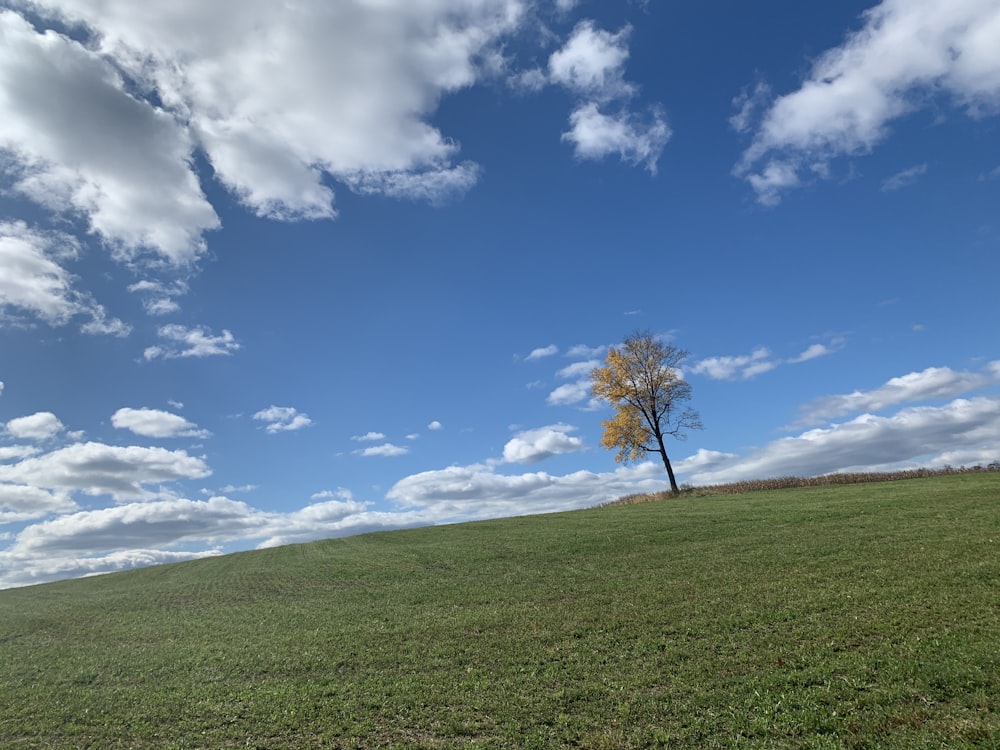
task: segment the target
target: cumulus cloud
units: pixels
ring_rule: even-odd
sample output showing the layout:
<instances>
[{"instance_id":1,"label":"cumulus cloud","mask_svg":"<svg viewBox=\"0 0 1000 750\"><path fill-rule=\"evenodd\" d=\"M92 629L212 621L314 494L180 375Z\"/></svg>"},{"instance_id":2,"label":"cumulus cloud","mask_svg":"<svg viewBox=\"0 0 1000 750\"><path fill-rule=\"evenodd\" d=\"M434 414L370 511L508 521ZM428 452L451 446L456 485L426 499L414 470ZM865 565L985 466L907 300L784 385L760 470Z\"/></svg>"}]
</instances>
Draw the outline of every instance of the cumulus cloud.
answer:
<instances>
[{"instance_id":1,"label":"cumulus cloud","mask_svg":"<svg viewBox=\"0 0 1000 750\"><path fill-rule=\"evenodd\" d=\"M590 20L579 23L564 46L550 56L548 66L551 80L587 97L592 97L601 101L631 96L634 92L634 86L624 80L624 67L629 55L628 38L632 29L627 26L615 33L595 28L594 23Z\"/></svg>"},{"instance_id":2,"label":"cumulus cloud","mask_svg":"<svg viewBox=\"0 0 1000 750\"><path fill-rule=\"evenodd\" d=\"M655 108L645 119L623 108L611 113L602 110L596 102L585 102L570 114L570 129L562 134L562 139L573 144L578 158L597 160L616 153L622 161L635 165L643 164L651 173L656 173L657 163L664 147L672 133L659 110Z\"/></svg>"},{"instance_id":3,"label":"cumulus cloud","mask_svg":"<svg viewBox=\"0 0 1000 750\"><path fill-rule=\"evenodd\" d=\"M503 461L507 463L536 463L552 456L584 450L583 439L569 434L577 428L566 424L555 424L544 427L520 432L505 444L503 451Z\"/></svg>"},{"instance_id":4,"label":"cumulus cloud","mask_svg":"<svg viewBox=\"0 0 1000 750\"><path fill-rule=\"evenodd\" d=\"M212 472L201 458L190 456L185 451L172 451L157 447L113 446L95 442L78 443L41 455L28 457L14 464L0 464L0 483L21 484L58 492L72 493L78 492L93 496L106 495L116 501L149 500L159 497L160 493L147 489L146 485L157 485L187 478L193 479L206 477Z\"/></svg>"},{"instance_id":5,"label":"cumulus cloud","mask_svg":"<svg viewBox=\"0 0 1000 750\"><path fill-rule=\"evenodd\" d=\"M950 398L985 386L997 380L1000 374L990 370L998 363L989 363L990 375L952 370L946 367L931 367L924 370L892 378L878 388L868 391L860 391L823 397L802 406L801 423L807 424L860 412L875 412L907 402L916 402L940 398Z\"/></svg>"},{"instance_id":6,"label":"cumulus cloud","mask_svg":"<svg viewBox=\"0 0 1000 750\"><path fill-rule=\"evenodd\" d=\"M187 561L222 554L218 549L187 551L156 549L132 549L123 551L101 554L54 556L50 554L36 554L29 551L0 551L0 588L6 588L126 570L138 567Z\"/></svg>"},{"instance_id":7,"label":"cumulus cloud","mask_svg":"<svg viewBox=\"0 0 1000 750\"><path fill-rule=\"evenodd\" d=\"M1000 105L1000 7L990 0L885 0L863 14L864 27L848 35L844 43L819 57L800 88L771 102L753 130L752 142L733 171L749 181L763 204L779 203L783 193L810 178L828 174L829 163L837 156L867 154L887 137L892 122L920 108L932 105L942 93L974 117L996 113ZM751 112L740 103L738 127L749 131Z\"/></svg>"},{"instance_id":8,"label":"cumulus cloud","mask_svg":"<svg viewBox=\"0 0 1000 750\"><path fill-rule=\"evenodd\" d=\"M43 517L50 514L71 512L77 508L76 504L63 492L52 492L32 485L0 483L0 524L23 521Z\"/></svg>"},{"instance_id":9,"label":"cumulus cloud","mask_svg":"<svg viewBox=\"0 0 1000 750\"><path fill-rule=\"evenodd\" d=\"M266 422L266 432L274 433L299 430L312 424L312 420L307 414L303 413L292 407L285 407L272 405L266 409L260 410L253 415L253 419Z\"/></svg>"},{"instance_id":10,"label":"cumulus cloud","mask_svg":"<svg viewBox=\"0 0 1000 750\"><path fill-rule=\"evenodd\" d=\"M441 422L437 420L435 420L427 424L427 429L434 431L443 429L443 426Z\"/></svg>"},{"instance_id":11,"label":"cumulus cloud","mask_svg":"<svg viewBox=\"0 0 1000 750\"><path fill-rule=\"evenodd\" d=\"M184 437L204 438L211 435L207 430L200 429L193 423L178 415L169 412L143 407L138 409L126 407L116 411L111 418L113 426L120 429L127 429L138 435L157 438Z\"/></svg>"},{"instance_id":12,"label":"cumulus cloud","mask_svg":"<svg viewBox=\"0 0 1000 750\"><path fill-rule=\"evenodd\" d=\"M629 494L660 491L668 488L662 468L647 462L606 473L579 471L564 475L554 475L542 472L509 475L499 473L493 464L474 464L418 473L399 480L387 494L387 498L405 507L422 509L439 522L552 512L593 506Z\"/></svg>"},{"instance_id":13,"label":"cumulus cloud","mask_svg":"<svg viewBox=\"0 0 1000 750\"><path fill-rule=\"evenodd\" d=\"M659 158L672 133L660 108L652 105L643 116L632 110L629 105L637 92L637 87L624 79L624 68L629 55L628 38L632 30L628 25L615 34L596 28L592 21L584 21L578 24L565 44L550 56L548 64L548 77L551 82L567 88L580 99L570 116L570 129L563 134L562 139L573 144L577 158L595 160L616 154L625 162L644 165L650 172L655 173Z\"/></svg>"},{"instance_id":14,"label":"cumulus cloud","mask_svg":"<svg viewBox=\"0 0 1000 750\"><path fill-rule=\"evenodd\" d=\"M10 550L12 554L58 555L68 553L84 553L96 550L117 551L190 541L214 542L239 536L255 525L252 511L246 504L221 497L213 497L205 501L178 499L161 500L147 503L133 503L91 511L82 511L33 525L20 532Z\"/></svg>"},{"instance_id":15,"label":"cumulus cloud","mask_svg":"<svg viewBox=\"0 0 1000 750\"><path fill-rule=\"evenodd\" d=\"M38 412L34 414L13 419L7 422L5 426L5 432L14 438L41 441L53 438L64 430L64 426L58 418L52 412Z\"/></svg>"},{"instance_id":16,"label":"cumulus cloud","mask_svg":"<svg viewBox=\"0 0 1000 750\"><path fill-rule=\"evenodd\" d=\"M129 93L129 82L106 56L56 31L39 32L16 12L1 11L0 20L0 110L0 148L10 156L6 169L14 175L14 189L48 208L85 217L92 232L126 258L148 248L173 264L190 262L203 248L201 233L218 226L218 218L202 192L190 163L193 145L187 129L174 116ZM67 3L61 10L73 15Z\"/></svg>"},{"instance_id":17,"label":"cumulus cloud","mask_svg":"<svg viewBox=\"0 0 1000 750\"><path fill-rule=\"evenodd\" d=\"M882 471L918 466L941 466L951 463L987 463L1000 458L1000 398L979 397L971 399L958 399L942 406L919 406L906 408L890 416L864 414L849 421L773 441L745 456L729 457L720 454L705 456L689 464L679 462L678 471L684 471L694 484L712 484L781 476L812 476L835 472Z\"/></svg>"},{"instance_id":18,"label":"cumulus cloud","mask_svg":"<svg viewBox=\"0 0 1000 750\"><path fill-rule=\"evenodd\" d=\"M489 72L480 67L518 27L523 9L519 0L481 0L422 4L393 0L382 4L305 2L289 7L263 2L147 3L138 14L127 0L108 3L43 0L32 7L36 12L81 25L94 33L84 44L56 34L39 35L21 18L10 13L28 48L45 47L38 55L51 58L57 50L76 65L73 74L52 72L37 90L67 90L84 85L101 100L82 109L98 152L72 177L101 186L140 183L144 190L131 198L143 211L127 222L124 209L110 217L107 235L128 246L148 243L175 260L198 252L202 233L218 223L188 165L195 146L206 154L218 178L258 215L281 219L332 217L335 213L328 175L360 192L435 199L444 194L464 191L475 182L478 168L469 162L453 163L458 146L427 121L443 95L473 84ZM64 149L76 155L81 139L59 123L80 121L80 117L55 117L47 123L21 103L15 110L19 143L32 142L22 131L39 121L69 144ZM103 129L108 143L127 135L131 143L150 143L125 165L105 165L99 125L114 112L119 115ZM132 80L154 93L161 107L127 96L122 82ZM174 235L141 236L136 229L144 224L156 227L174 226ZM19 73L39 75L43 65L21 53ZM47 155L50 162L65 164L65 153ZM93 222L98 208L80 203ZM152 222L140 220L157 209ZM160 185L162 196L150 194Z\"/></svg>"},{"instance_id":19,"label":"cumulus cloud","mask_svg":"<svg viewBox=\"0 0 1000 750\"><path fill-rule=\"evenodd\" d=\"M57 518L30 525L15 536L12 544L0 552L0 588L218 555L226 543L256 540L260 548L350 534L434 523L434 516L422 510L387 512L370 511L368 504L356 501L346 492L331 493L316 493L320 501L288 513L267 512L225 497L212 497L203 501L173 498L143 503L132 503L103 509L65 513ZM325 499L335 494L338 500ZM4 496L0 488L0 503Z\"/></svg>"},{"instance_id":20,"label":"cumulus cloud","mask_svg":"<svg viewBox=\"0 0 1000 750\"><path fill-rule=\"evenodd\" d=\"M239 350L241 346L230 331L224 329L220 335L213 335L209 329L202 327L189 328L178 324L168 324L158 328L158 336L166 342L162 345L147 347L144 351L144 357L147 361L161 358L165 359L227 355Z\"/></svg>"},{"instance_id":21,"label":"cumulus cloud","mask_svg":"<svg viewBox=\"0 0 1000 750\"><path fill-rule=\"evenodd\" d=\"M77 259L80 251L79 243L73 237L57 232L43 232L30 228L23 221L11 222L0 222L0 324L9 321L17 322L20 315L27 315L53 326L62 326L81 315L86 321L80 326L83 333L122 335L129 334L129 327L116 318L108 318L105 309L88 294L76 289L76 278L64 267L68 262Z\"/></svg>"}]
</instances>

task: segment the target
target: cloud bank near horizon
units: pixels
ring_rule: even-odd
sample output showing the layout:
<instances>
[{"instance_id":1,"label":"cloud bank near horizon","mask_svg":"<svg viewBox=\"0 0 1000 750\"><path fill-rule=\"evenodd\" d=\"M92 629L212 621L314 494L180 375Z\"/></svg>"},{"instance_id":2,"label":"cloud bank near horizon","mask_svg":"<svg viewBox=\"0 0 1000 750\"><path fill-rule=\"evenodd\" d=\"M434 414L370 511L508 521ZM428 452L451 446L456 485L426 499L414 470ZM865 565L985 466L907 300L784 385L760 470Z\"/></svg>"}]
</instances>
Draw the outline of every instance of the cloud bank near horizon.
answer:
<instances>
[{"instance_id":1,"label":"cloud bank near horizon","mask_svg":"<svg viewBox=\"0 0 1000 750\"><path fill-rule=\"evenodd\" d=\"M476 463L414 473L399 480L384 494L394 509L379 511L347 490L317 492L296 511L270 512L216 493L203 500L186 499L176 486L212 475L208 461L183 450L75 441L55 414L41 413L7 421L0 450L0 520L24 524L0 556L0 586L5 587L218 554L239 541L262 547L372 531L577 509L605 503L626 495L667 490L663 468L653 460L602 472L582 471L560 474L538 470L519 473L512 467L539 463L588 448L572 424L560 423L516 431L498 455ZM815 422L845 416L849 418L774 440L740 455L704 449L674 462L675 471L687 484L704 485L789 475L812 476L835 472L888 471L921 466L984 465L1000 459L1000 396L982 393L1000 384L1000 361L993 361L976 373L934 367L896 377L873 389L826 397L803 405L803 420ZM156 439L211 436L175 414L148 408L122 408L112 415L117 427ZM275 407L253 416L286 431L302 415L290 407ZM385 436L373 431L349 439L378 444ZM110 507L89 509L87 498L111 499Z\"/></svg>"}]
</instances>

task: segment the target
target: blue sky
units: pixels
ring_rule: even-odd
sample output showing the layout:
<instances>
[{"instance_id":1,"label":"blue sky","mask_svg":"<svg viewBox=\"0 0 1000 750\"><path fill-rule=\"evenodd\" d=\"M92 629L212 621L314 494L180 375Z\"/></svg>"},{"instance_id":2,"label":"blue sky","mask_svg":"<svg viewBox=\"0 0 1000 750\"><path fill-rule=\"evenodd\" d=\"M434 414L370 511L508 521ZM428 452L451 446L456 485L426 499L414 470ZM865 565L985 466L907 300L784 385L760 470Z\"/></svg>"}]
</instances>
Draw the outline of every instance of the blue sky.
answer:
<instances>
[{"instance_id":1,"label":"blue sky","mask_svg":"<svg viewBox=\"0 0 1000 750\"><path fill-rule=\"evenodd\" d=\"M644 328L691 352L683 370L706 428L669 447L680 482L703 484L780 475L989 463L1000 459L1000 349L996 287L1000 263L1000 4L995 0L715 3L486 0L245 2L43 0L0 4L0 587L374 530L578 508L667 486L661 465L620 466L598 443L608 408L589 399L587 374L627 333Z\"/></svg>"}]
</instances>

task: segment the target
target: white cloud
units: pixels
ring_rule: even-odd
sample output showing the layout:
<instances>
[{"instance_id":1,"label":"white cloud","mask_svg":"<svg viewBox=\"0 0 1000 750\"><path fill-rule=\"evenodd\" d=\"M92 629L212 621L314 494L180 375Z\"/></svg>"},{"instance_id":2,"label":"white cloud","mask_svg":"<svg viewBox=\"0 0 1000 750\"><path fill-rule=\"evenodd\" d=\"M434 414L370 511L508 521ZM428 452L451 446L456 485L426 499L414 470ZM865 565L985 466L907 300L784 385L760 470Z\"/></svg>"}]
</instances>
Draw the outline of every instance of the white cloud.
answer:
<instances>
[{"instance_id":1,"label":"white cloud","mask_svg":"<svg viewBox=\"0 0 1000 750\"><path fill-rule=\"evenodd\" d=\"M596 102L586 102L572 112L570 118L570 130L563 133L562 138L572 143L578 158L598 160L615 153L624 161L634 165L642 164L652 173L656 173L656 166L664 147L671 137L671 131L659 110L653 110L648 119L643 120L631 112L622 109L613 114L602 112Z\"/></svg>"},{"instance_id":2,"label":"white cloud","mask_svg":"<svg viewBox=\"0 0 1000 750\"><path fill-rule=\"evenodd\" d=\"M223 494L238 493L242 493L251 492L257 488L257 486L252 484L248 484L237 486L231 484L227 484L218 490ZM209 492L206 494L214 494ZM206 492L204 489L202 492Z\"/></svg>"},{"instance_id":3,"label":"white cloud","mask_svg":"<svg viewBox=\"0 0 1000 750\"><path fill-rule=\"evenodd\" d=\"M72 512L77 506L65 493L53 492L34 486L19 484L0 483L0 524L24 521L42 517L54 513Z\"/></svg>"},{"instance_id":4,"label":"white cloud","mask_svg":"<svg viewBox=\"0 0 1000 750\"><path fill-rule=\"evenodd\" d=\"M170 283L146 279L135 283L128 287L128 291L141 294L143 305L147 313L152 316L160 316L176 312L181 308L174 298L188 293L188 286L186 282L179 280L175 280Z\"/></svg>"},{"instance_id":5,"label":"white cloud","mask_svg":"<svg viewBox=\"0 0 1000 750\"><path fill-rule=\"evenodd\" d=\"M745 90L732 100L732 105L738 110L729 120L730 126L739 133L748 132L759 111L771 97L770 86L761 80L755 84L753 91L749 92Z\"/></svg>"},{"instance_id":6,"label":"white cloud","mask_svg":"<svg viewBox=\"0 0 1000 750\"><path fill-rule=\"evenodd\" d=\"M628 38L632 30L628 25L615 34L597 28L588 20L578 24L565 44L550 56L548 67L549 80L568 89L580 98L570 117L570 129L562 134L563 140L573 143L577 158L598 160L615 153L624 161L634 165L643 164L651 173L655 173L657 163L664 147L671 137L671 132L659 107L650 107L645 117L637 114L627 106L637 93L637 87L624 79L624 69L629 55Z\"/></svg>"},{"instance_id":7,"label":"white cloud","mask_svg":"<svg viewBox=\"0 0 1000 750\"><path fill-rule=\"evenodd\" d=\"M566 357L592 359L601 356L607 351L608 347L604 345L592 347L582 344L578 344L570 348L566 353Z\"/></svg>"},{"instance_id":8,"label":"white cloud","mask_svg":"<svg viewBox=\"0 0 1000 750\"><path fill-rule=\"evenodd\" d=\"M53 438L65 429L60 420L52 412L38 412L34 414L13 419L7 422L5 428L7 433L15 438L41 441Z\"/></svg>"},{"instance_id":9,"label":"white cloud","mask_svg":"<svg viewBox=\"0 0 1000 750\"><path fill-rule=\"evenodd\" d=\"M333 217L333 193L325 183L327 174L359 191L437 199L444 193L466 190L476 179L476 165L451 163L458 146L428 122L442 95L471 85L489 72L486 62L494 57L504 37L516 31L524 9L520 0L437 0L428 3L388 0L375 6L360 2L327 3L311 0L287 7L261 1L146 3L138 13L130 1L50 0L38 3L36 10L82 23L94 31L91 56L112 73L132 77L156 92L172 127L155 153L177 150L173 163L184 164L190 140L205 151L219 179L259 215L283 219ZM135 127L144 135L154 128L137 114ZM85 47L67 40L62 43L81 57ZM190 218L176 224L195 230L200 225Z\"/></svg>"},{"instance_id":10,"label":"white cloud","mask_svg":"<svg viewBox=\"0 0 1000 750\"><path fill-rule=\"evenodd\" d=\"M384 439L386 437L383 433L371 431L363 435L356 435L351 437L351 440L358 441L375 441Z\"/></svg>"},{"instance_id":11,"label":"white cloud","mask_svg":"<svg viewBox=\"0 0 1000 750\"><path fill-rule=\"evenodd\" d=\"M829 396L818 399L801 407L801 424L808 424L818 422L830 417L839 417L858 412L875 412L907 402L915 402L938 398L950 398L984 386L1000 377L1000 373L993 373L992 377L976 373L955 371L946 367L931 367L924 370L892 378L876 389Z\"/></svg>"},{"instance_id":12,"label":"white cloud","mask_svg":"<svg viewBox=\"0 0 1000 750\"><path fill-rule=\"evenodd\" d=\"M576 378L583 376L589 377L590 373L597 367L601 365L600 361L596 360L588 360L586 361L576 362L561 369L557 372L557 376L565 379Z\"/></svg>"},{"instance_id":13,"label":"white cloud","mask_svg":"<svg viewBox=\"0 0 1000 750\"><path fill-rule=\"evenodd\" d=\"M12 459L19 459L39 453L40 449L36 446L20 445L15 445L11 446L0 446L0 462L8 461Z\"/></svg>"},{"instance_id":14,"label":"white cloud","mask_svg":"<svg viewBox=\"0 0 1000 750\"><path fill-rule=\"evenodd\" d=\"M391 457L404 455L410 452L409 448L404 446L400 446L390 443L385 443L378 446L372 446L356 451L356 454L367 457L376 456Z\"/></svg>"},{"instance_id":15,"label":"white cloud","mask_svg":"<svg viewBox=\"0 0 1000 750\"><path fill-rule=\"evenodd\" d=\"M158 328L158 336L166 341L166 345L147 347L144 351L145 360L212 356L221 355L229 355L238 350L241 346L230 331L224 329L221 335L213 335L210 330L204 327L189 328L178 324L168 324Z\"/></svg>"},{"instance_id":16,"label":"white cloud","mask_svg":"<svg viewBox=\"0 0 1000 750\"><path fill-rule=\"evenodd\" d=\"M807 361L830 354L834 350L829 346L817 343L810 346L796 357L789 360L790 363L798 363Z\"/></svg>"},{"instance_id":17,"label":"white cloud","mask_svg":"<svg viewBox=\"0 0 1000 750\"><path fill-rule=\"evenodd\" d=\"M624 81L624 67L629 55L628 42L631 29L628 25L615 34L594 27L593 22L588 20L578 24L564 46L551 55L549 61L549 76L552 81L586 97L600 101L630 97L634 92L634 86Z\"/></svg>"},{"instance_id":18,"label":"white cloud","mask_svg":"<svg viewBox=\"0 0 1000 750\"><path fill-rule=\"evenodd\" d=\"M218 219L201 190L190 164L193 145L187 129L169 113L131 95L119 68L100 53L54 31L39 33L17 13L0 10L0 103L0 149L8 154L7 170L14 178L14 189L50 209L85 216L91 230L124 257L132 257L145 248L174 264L192 261L203 248L201 233L218 226ZM72 15L68 2L62 8Z\"/></svg>"},{"instance_id":19,"label":"white cloud","mask_svg":"<svg viewBox=\"0 0 1000 750\"><path fill-rule=\"evenodd\" d=\"M903 170L891 176L883 181L881 188L883 192L892 192L915 184L918 179L927 172L928 167L927 163L923 163Z\"/></svg>"},{"instance_id":20,"label":"white cloud","mask_svg":"<svg viewBox=\"0 0 1000 750\"><path fill-rule=\"evenodd\" d=\"M342 176L342 181L356 193L364 195L382 195L391 197L425 201L434 204L441 204L460 197L470 190L478 181L481 171L480 165L467 161L453 167L440 167L431 171L417 173L394 171L378 173L367 171Z\"/></svg>"},{"instance_id":21,"label":"white cloud","mask_svg":"<svg viewBox=\"0 0 1000 750\"><path fill-rule=\"evenodd\" d=\"M0 588L28 585L50 581L120 571L140 567L186 561L221 554L218 548L193 552L156 549L132 549L103 555L55 556L48 554L37 554L30 551L20 552L0 551Z\"/></svg>"},{"instance_id":22,"label":"white cloud","mask_svg":"<svg viewBox=\"0 0 1000 750\"><path fill-rule=\"evenodd\" d=\"M312 421L307 414L298 412L294 407L285 407L272 405L266 409L260 410L253 415L253 419L269 423L265 427L267 432L274 433L298 430L311 425Z\"/></svg>"},{"instance_id":23,"label":"white cloud","mask_svg":"<svg viewBox=\"0 0 1000 750\"><path fill-rule=\"evenodd\" d=\"M770 351L764 347L759 347L748 355L711 357L699 361L691 367L691 372L706 375L711 378L721 380L732 379L738 376L745 379L770 370L776 366L775 362L770 359Z\"/></svg>"},{"instance_id":24,"label":"white cloud","mask_svg":"<svg viewBox=\"0 0 1000 750\"><path fill-rule=\"evenodd\" d=\"M584 400L590 396L591 390L591 381L587 379L561 385L550 392L547 398L547 404L554 406L561 406L574 404Z\"/></svg>"},{"instance_id":25,"label":"white cloud","mask_svg":"<svg viewBox=\"0 0 1000 750\"><path fill-rule=\"evenodd\" d=\"M434 420L427 425L427 429L434 431L443 429L443 425L440 421Z\"/></svg>"},{"instance_id":26,"label":"white cloud","mask_svg":"<svg viewBox=\"0 0 1000 750\"><path fill-rule=\"evenodd\" d=\"M195 501L177 498L144 503L132 503L91 511L82 511L33 525L20 532L8 553L15 555L27 554L60 556L68 553L84 553L121 551L192 541L213 543L245 535L249 529L259 528L259 521L255 522L253 511L246 504L221 497L213 497L205 501Z\"/></svg>"},{"instance_id":27,"label":"white cloud","mask_svg":"<svg viewBox=\"0 0 1000 750\"><path fill-rule=\"evenodd\" d=\"M997 112L1000 102L1000 7L992 0L885 0L864 13L864 27L848 36L843 44L820 55L800 89L777 98L766 111L734 172L750 181L762 203L777 204L783 192L801 183L803 174L826 175L830 161L838 156L868 153L887 136L891 122L921 107L933 105L939 92L948 95L973 117Z\"/></svg>"},{"instance_id":28,"label":"white cloud","mask_svg":"<svg viewBox=\"0 0 1000 750\"><path fill-rule=\"evenodd\" d=\"M785 359L774 358L768 348L762 346L755 349L748 355L722 356L705 358L695 363L690 369L692 373L705 375L717 380L747 379L772 370L784 364L798 364L831 354L843 346L845 340L841 337L833 337L828 344L812 344L796 356Z\"/></svg>"},{"instance_id":29,"label":"white cloud","mask_svg":"<svg viewBox=\"0 0 1000 750\"><path fill-rule=\"evenodd\" d=\"M576 430L576 427L565 424L555 424L544 427L520 432L505 444L503 451L503 461L507 463L536 463L553 456L583 450L584 446L581 438L567 434Z\"/></svg>"},{"instance_id":30,"label":"white cloud","mask_svg":"<svg viewBox=\"0 0 1000 750\"><path fill-rule=\"evenodd\" d=\"M95 442L74 444L42 455L29 457L13 464L0 464L0 482L19 484L68 493L79 492L89 495L107 495L116 501L155 499L160 494L146 489L145 485L155 485L187 478L195 479L207 476L211 473L203 459L187 455L184 451L170 451L159 447L113 446Z\"/></svg>"},{"instance_id":31,"label":"white cloud","mask_svg":"<svg viewBox=\"0 0 1000 750\"><path fill-rule=\"evenodd\" d=\"M530 361L536 360L552 356L558 353L558 348L555 344L547 346L533 349L529 354L526 359Z\"/></svg>"},{"instance_id":32,"label":"white cloud","mask_svg":"<svg viewBox=\"0 0 1000 750\"><path fill-rule=\"evenodd\" d=\"M184 437L204 438L212 434L205 430L199 429L196 425L177 415L164 411L144 407L138 409L125 407L118 410L113 414L111 420L114 427L121 429L127 429L138 435L157 438Z\"/></svg>"},{"instance_id":33,"label":"white cloud","mask_svg":"<svg viewBox=\"0 0 1000 750\"><path fill-rule=\"evenodd\" d=\"M953 462L956 456L967 457L983 464L1000 458L1000 398L979 397L972 399L959 399L938 407L923 406L906 408L890 416L862 415L852 420L773 441L745 456L706 462L705 466L678 464L678 473L683 466L693 484L712 484L782 476L811 476L834 472L867 471L882 471L915 466L940 466Z\"/></svg>"},{"instance_id":34,"label":"white cloud","mask_svg":"<svg viewBox=\"0 0 1000 750\"><path fill-rule=\"evenodd\" d=\"M663 468L648 462L605 473L580 471L565 475L553 475L543 472L509 475L497 473L495 466L484 464L457 466L411 475L397 482L387 493L387 498L403 506L422 509L425 515L438 521L469 520L536 513L556 512L597 505L630 494L659 491L668 488Z\"/></svg>"},{"instance_id":35,"label":"white cloud","mask_svg":"<svg viewBox=\"0 0 1000 750\"><path fill-rule=\"evenodd\" d=\"M75 279L63 265L68 261L76 259L79 253L79 242L65 234L32 230L23 221L11 222L0 222L0 325L7 318L26 313L52 326L63 326L78 315L90 319L81 325L83 333L121 335L127 335L130 328L118 319L108 319L104 308L89 295L75 288Z\"/></svg>"}]
</instances>

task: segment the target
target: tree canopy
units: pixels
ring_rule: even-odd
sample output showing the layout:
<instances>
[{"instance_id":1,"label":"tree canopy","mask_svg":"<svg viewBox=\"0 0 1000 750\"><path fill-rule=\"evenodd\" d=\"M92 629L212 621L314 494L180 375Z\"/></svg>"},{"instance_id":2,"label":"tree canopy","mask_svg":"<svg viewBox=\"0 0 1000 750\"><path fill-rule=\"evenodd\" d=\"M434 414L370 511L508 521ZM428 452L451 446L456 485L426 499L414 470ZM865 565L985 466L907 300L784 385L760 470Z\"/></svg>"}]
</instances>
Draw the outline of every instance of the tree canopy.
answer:
<instances>
[{"instance_id":1,"label":"tree canopy","mask_svg":"<svg viewBox=\"0 0 1000 750\"><path fill-rule=\"evenodd\" d=\"M686 438L686 430L702 428L699 414L686 406L691 397L691 386L681 378L680 366L689 354L684 350L663 342L647 331L638 331L626 337L620 348L610 347L604 365L591 371L592 395L609 403L614 409L614 417L601 423L604 430L601 445L610 450L617 449L616 461L623 463L645 459L651 453L659 454L666 470L673 494L679 491L663 438L669 434L678 439Z\"/></svg>"}]
</instances>

